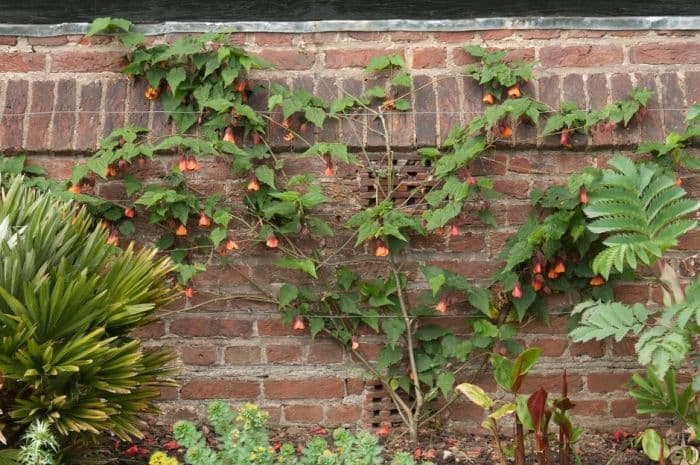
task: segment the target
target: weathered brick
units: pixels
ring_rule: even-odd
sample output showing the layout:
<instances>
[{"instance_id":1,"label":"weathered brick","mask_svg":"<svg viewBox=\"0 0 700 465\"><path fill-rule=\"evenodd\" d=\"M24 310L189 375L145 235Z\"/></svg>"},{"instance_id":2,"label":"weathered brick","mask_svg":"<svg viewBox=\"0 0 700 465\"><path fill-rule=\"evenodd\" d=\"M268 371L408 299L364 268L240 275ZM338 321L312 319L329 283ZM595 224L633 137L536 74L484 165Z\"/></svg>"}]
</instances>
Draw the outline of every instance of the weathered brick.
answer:
<instances>
[{"instance_id":1,"label":"weathered brick","mask_svg":"<svg viewBox=\"0 0 700 465\"><path fill-rule=\"evenodd\" d=\"M112 130L122 127L125 122L125 110L127 91L127 80L123 79L116 79L114 80L108 80L104 81L104 86L105 98L104 102L105 114L104 125L102 129L102 136L104 137L110 134Z\"/></svg>"},{"instance_id":2,"label":"weathered brick","mask_svg":"<svg viewBox=\"0 0 700 465\"><path fill-rule=\"evenodd\" d=\"M281 363L286 364L301 363L301 347L298 345L287 345L289 344L281 345L274 344L266 346L266 355L268 363Z\"/></svg>"},{"instance_id":3,"label":"weathered brick","mask_svg":"<svg viewBox=\"0 0 700 465\"><path fill-rule=\"evenodd\" d=\"M325 67L329 69L352 68L359 68L366 67L374 56L381 56L391 54L395 54L404 55L404 49L393 49L375 48L373 49L330 49L325 51Z\"/></svg>"},{"instance_id":4,"label":"weathered brick","mask_svg":"<svg viewBox=\"0 0 700 465\"><path fill-rule=\"evenodd\" d=\"M223 319L203 317L197 318L181 318L170 322L169 330L171 334L192 337L214 336L235 337L248 337L252 335L252 322L248 320L232 319Z\"/></svg>"},{"instance_id":5,"label":"weathered brick","mask_svg":"<svg viewBox=\"0 0 700 465\"><path fill-rule=\"evenodd\" d=\"M614 299L617 301L629 304L638 303L647 303L649 299L649 288L647 284L641 283L636 283L632 284L617 284L614 288Z\"/></svg>"},{"instance_id":6,"label":"weathered brick","mask_svg":"<svg viewBox=\"0 0 700 465\"><path fill-rule=\"evenodd\" d=\"M655 140L662 140L665 136L662 124L661 113L659 104L661 96L653 73L636 73L635 76L637 83L637 87L650 90L652 93L647 104L647 113L641 121L641 133L644 140L652 141Z\"/></svg>"},{"instance_id":7,"label":"weathered brick","mask_svg":"<svg viewBox=\"0 0 700 465\"><path fill-rule=\"evenodd\" d=\"M0 36L0 45L13 46L17 45L17 37L13 36Z\"/></svg>"},{"instance_id":8,"label":"weathered brick","mask_svg":"<svg viewBox=\"0 0 700 465\"><path fill-rule=\"evenodd\" d=\"M344 117L341 122L341 142L352 148L357 148L363 146L364 136L364 126L365 116L351 115ZM346 95L357 96L361 95L363 84L361 80L355 79L344 79L341 84L343 97Z\"/></svg>"},{"instance_id":9,"label":"weathered brick","mask_svg":"<svg viewBox=\"0 0 700 465\"><path fill-rule=\"evenodd\" d=\"M667 134L672 131L677 132L683 132L685 129L685 107L683 91L680 84L679 76L675 73L663 73L658 76L661 86L661 98L663 113L664 128Z\"/></svg>"},{"instance_id":10,"label":"weathered brick","mask_svg":"<svg viewBox=\"0 0 700 465\"><path fill-rule=\"evenodd\" d=\"M141 339L156 339L165 336L165 326L164 321L160 320L138 328L131 333L132 336Z\"/></svg>"},{"instance_id":11,"label":"weathered brick","mask_svg":"<svg viewBox=\"0 0 700 465\"><path fill-rule=\"evenodd\" d=\"M77 51L59 51L51 53L51 72L95 72L118 71L126 65L124 58L124 54L120 52Z\"/></svg>"},{"instance_id":12,"label":"weathered brick","mask_svg":"<svg viewBox=\"0 0 700 465\"><path fill-rule=\"evenodd\" d=\"M149 86L147 80L143 79L139 79L137 80L130 80L128 86L128 109L126 117L128 124L148 129L150 102L145 96L145 92ZM163 117L161 115L153 115L157 118Z\"/></svg>"},{"instance_id":13,"label":"weathered brick","mask_svg":"<svg viewBox=\"0 0 700 465\"><path fill-rule=\"evenodd\" d=\"M214 365L217 361L217 350L215 346L209 345L198 345L192 346L186 345L181 348L181 354L180 358L183 363L193 365L200 365L204 366L209 365Z\"/></svg>"},{"instance_id":14,"label":"weathered brick","mask_svg":"<svg viewBox=\"0 0 700 465\"><path fill-rule=\"evenodd\" d=\"M693 72L689 71L685 73L686 95L688 105L690 106L700 102L700 71L695 71Z\"/></svg>"},{"instance_id":15,"label":"weathered brick","mask_svg":"<svg viewBox=\"0 0 700 465\"><path fill-rule=\"evenodd\" d=\"M604 355L605 347L605 341L590 341L583 343L575 343L571 344L569 348L571 356L577 357L582 356L588 356L592 358L599 358Z\"/></svg>"},{"instance_id":16,"label":"weathered brick","mask_svg":"<svg viewBox=\"0 0 700 465\"><path fill-rule=\"evenodd\" d=\"M225 379L207 378L193 378L182 387L180 392L181 398L186 399L256 399L260 394L260 387L258 382Z\"/></svg>"},{"instance_id":17,"label":"weathered brick","mask_svg":"<svg viewBox=\"0 0 700 465\"><path fill-rule=\"evenodd\" d=\"M73 79L63 79L57 82L56 95L56 100L54 108L53 125L53 134L50 148L54 151L69 151L72 147L72 143L75 127L76 118L78 114L76 111L77 106L76 83Z\"/></svg>"},{"instance_id":18,"label":"weathered brick","mask_svg":"<svg viewBox=\"0 0 700 465\"><path fill-rule=\"evenodd\" d=\"M526 393L533 392L541 387L551 393L561 393L562 385L562 375L542 375L531 373L526 376L522 385L521 392ZM583 383L581 376L568 373L567 377L568 393L576 393L582 391Z\"/></svg>"},{"instance_id":19,"label":"weathered brick","mask_svg":"<svg viewBox=\"0 0 700 465\"><path fill-rule=\"evenodd\" d=\"M53 37L27 37L27 41L30 45L35 46L47 46L51 47L56 46L63 45L68 43L68 36L55 36Z\"/></svg>"},{"instance_id":20,"label":"weathered brick","mask_svg":"<svg viewBox=\"0 0 700 465\"><path fill-rule=\"evenodd\" d=\"M28 119L27 137L26 141L25 148L32 151L43 150L49 149L50 124L52 111L54 103L54 97L55 81L34 81L31 88L32 92L32 100L29 111L31 113Z\"/></svg>"},{"instance_id":21,"label":"weathered brick","mask_svg":"<svg viewBox=\"0 0 700 465\"><path fill-rule=\"evenodd\" d=\"M5 99L2 116L0 123L0 149L7 151L17 151L22 147L24 114L27 110L28 106L28 92L29 86L28 81L22 80L11 80L7 82Z\"/></svg>"},{"instance_id":22,"label":"weathered brick","mask_svg":"<svg viewBox=\"0 0 700 465\"><path fill-rule=\"evenodd\" d=\"M629 99L630 91L634 88L630 75L626 73L617 73L610 76L611 88L611 96L613 101L623 101ZM634 117L626 128L619 126L615 129L614 134L616 144L620 146L628 146L639 142L639 125Z\"/></svg>"},{"instance_id":23,"label":"weathered brick","mask_svg":"<svg viewBox=\"0 0 700 465\"><path fill-rule=\"evenodd\" d=\"M225 349L224 355L224 359L227 364L243 364L241 365L260 363L261 359L261 348L258 346L230 346Z\"/></svg>"},{"instance_id":24,"label":"weathered brick","mask_svg":"<svg viewBox=\"0 0 700 465\"><path fill-rule=\"evenodd\" d=\"M632 399L619 399L613 400L611 402L610 410L613 416L617 418L625 418L637 416L636 411L637 406L636 402Z\"/></svg>"},{"instance_id":25,"label":"weathered brick","mask_svg":"<svg viewBox=\"0 0 700 465\"><path fill-rule=\"evenodd\" d=\"M292 45L294 37L294 34L285 33L263 32L257 32L254 36L255 41L257 45L264 46L279 46Z\"/></svg>"},{"instance_id":26,"label":"weathered brick","mask_svg":"<svg viewBox=\"0 0 700 465\"><path fill-rule=\"evenodd\" d=\"M316 399L340 398L344 396L344 385L343 380L335 378L316 378L314 379L269 380L264 381L264 386L265 398L270 399L302 399L309 398L311 394Z\"/></svg>"},{"instance_id":27,"label":"weathered brick","mask_svg":"<svg viewBox=\"0 0 700 465\"><path fill-rule=\"evenodd\" d=\"M621 373L617 372L613 373L609 372L603 373L588 373L586 377L588 390L591 392L602 392L621 391L626 389L626 385L629 381L632 373Z\"/></svg>"},{"instance_id":28,"label":"weathered brick","mask_svg":"<svg viewBox=\"0 0 700 465\"><path fill-rule=\"evenodd\" d=\"M445 76L440 76L436 78L437 94L437 106L439 109L439 131L440 143L444 142L452 128L460 125L460 117L459 113L460 107L460 103L458 85L456 78Z\"/></svg>"},{"instance_id":29,"label":"weathered brick","mask_svg":"<svg viewBox=\"0 0 700 465\"><path fill-rule=\"evenodd\" d=\"M433 33L433 36L437 42L456 43L462 43L467 42L472 40L476 37L476 33L471 31L452 31L448 32L437 32Z\"/></svg>"},{"instance_id":30,"label":"weathered brick","mask_svg":"<svg viewBox=\"0 0 700 465\"><path fill-rule=\"evenodd\" d=\"M568 344L567 339L563 338L537 338L531 342L530 346L542 348L543 352L542 356L549 357L557 357L561 356L564 352Z\"/></svg>"},{"instance_id":31,"label":"weathered brick","mask_svg":"<svg viewBox=\"0 0 700 465\"><path fill-rule=\"evenodd\" d=\"M561 37L561 31L557 29L546 30L546 29L537 30L536 28L532 30L522 30L517 32L520 37L524 39L535 39L539 40L548 39L555 39Z\"/></svg>"},{"instance_id":32,"label":"weathered brick","mask_svg":"<svg viewBox=\"0 0 700 465\"><path fill-rule=\"evenodd\" d=\"M330 425L347 425L355 423L361 418L362 410L361 406L357 405L330 405L327 407L326 418L326 423Z\"/></svg>"},{"instance_id":33,"label":"weathered brick","mask_svg":"<svg viewBox=\"0 0 700 465\"><path fill-rule=\"evenodd\" d=\"M579 400L575 399L574 401L575 405L571 411L573 415L578 416L593 417L600 416L604 416L608 414L608 406L606 400Z\"/></svg>"},{"instance_id":34,"label":"weathered brick","mask_svg":"<svg viewBox=\"0 0 700 465\"><path fill-rule=\"evenodd\" d=\"M539 58L543 67L598 67L608 65L622 64L622 48L614 45L572 45L570 46L546 46L541 48Z\"/></svg>"},{"instance_id":35,"label":"weathered brick","mask_svg":"<svg viewBox=\"0 0 700 465\"><path fill-rule=\"evenodd\" d=\"M419 146L432 146L436 144L436 136L435 131L437 119L436 116L436 96L433 87L433 81L431 77L419 75L413 77L413 83L415 98L415 104L416 144Z\"/></svg>"},{"instance_id":36,"label":"weathered brick","mask_svg":"<svg viewBox=\"0 0 700 465\"><path fill-rule=\"evenodd\" d=\"M559 76L550 76L538 79L539 90L538 88L539 100L553 108L558 108L560 104L561 85ZM560 146L559 137L555 135L544 138L540 138L540 142L542 146L550 148ZM545 119L541 117L540 127L544 127Z\"/></svg>"},{"instance_id":37,"label":"weathered brick","mask_svg":"<svg viewBox=\"0 0 700 465\"><path fill-rule=\"evenodd\" d=\"M630 61L633 63L650 64L695 64L700 63L700 45L697 40L688 42L658 42L641 44L632 46L630 50Z\"/></svg>"},{"instance_id":38,"label":"weathered brick","mask_svg":"<svg viewBox=\"0 0 700 465\"><path fill-rule=\"evenodd\" d=\"M428 47L426 48L418 48L413 50L413 55L412 68L415 69L444 68L446 65L446 57L447 55L445 47Z\"/></svg>"},{"instance_id":39,"label":"weathered brick","mask_svg":"<svg viewBox=\"0 0 700 465\"><path fill-rule=\"evenodd\" d=\"M479 31L479 34L482 40L488 41L489 40L501 40L512 36L515 31L511 29L496 29L492 30Z\"/></svg>"},{"instance_id":40,"label":"weathered brick","mask_svg":"<svg viewBox=\"0 0 700 465\"><path fill-rule=\"evenodd\" d=\"M596 73L588 76L586 83L590 107L593 110L599 110L604 108L609 102L609 93L607 79L605 73ZM612 131L604 130L600 128L594 128L591 132L591 141L594 146L607 146L611 144L613 140L612 135Z\"/></svg>"},{"instance_id":41,"label":"weathered brick","mask_svg":"<svg viewBox=\"0 0 700 465\"><path fill-rule=\"evenodd\" d=\"M343 349L338 343L332 342L314 342L309 348L307 359L308 363L339 363L343 361Z\"/></svg>"},{"instance_id":42,"label":"weathered brick","mask_svg":"<svg viewBox=\"0 0 700 465\"><path fill-rule=\"evenodd\" d=\"M17 72L32 72L45 71L46 55L42 53L30 52L0 52L0 73Z\"/></svg>"},{"instance_id":43,"label":"weathered brick","mask_svg":"<svg viewBox=\"0 0 700 465\"><path fill-rule=\"evenodd\" d=\"M315 55L305 52L294 50L274 50L266 49L260 53L259 57L273 64L277 70L308 70L314 65L315 59Z\"/></svg>"},{"instance_id":44,"label":"weathered brick","mask_svg":"<svg viewBox=\"0 0 700 465\"><path fill-rule=\"evenodd\" d=\"M297 423L308 423L319 424L323 419L323 407L320 405L286 405L283 407L285 420L288 422Z\"/></svg>"}]
</instances>

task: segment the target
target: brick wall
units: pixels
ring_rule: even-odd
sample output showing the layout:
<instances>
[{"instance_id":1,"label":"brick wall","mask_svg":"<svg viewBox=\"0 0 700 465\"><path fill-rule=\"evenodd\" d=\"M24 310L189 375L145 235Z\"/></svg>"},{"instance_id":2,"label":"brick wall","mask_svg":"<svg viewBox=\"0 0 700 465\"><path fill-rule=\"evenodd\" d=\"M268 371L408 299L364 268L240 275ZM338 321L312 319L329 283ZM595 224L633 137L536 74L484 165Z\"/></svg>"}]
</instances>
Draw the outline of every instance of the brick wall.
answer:
<instances>
[{"instance_id":1,"label":"brick wall","mask_svg":"<svg viewBox=\"0 0 700 465\"><path fill-rule=\"evenodd\" d=\"M510 50L509 56L539 61L536 81L527 91L555 108L560 101L573 100L583 107L598 108L625 95L634 85L654 90L646 120L606 137L576 137L574 151L561 151L555 138L536 141L532 128L518 128L512 145L497 148L479 159L477 175L492 175L497 189L507 195L493 206L500 226L496 231L471 223L461 226L459 237L446 238L432 235L416 244L407 268L415 276L418 263L438 264L478 280L487 278L497 265L494 259L507 238L529 214L528 191L562 180L568 174L587 165L601 166L613 153L631 153L639 140L660 139L669 131L683 128L684 109L700 100L700 33L680 31L495 30L476 32L388 32L293 34L251 33L234 35L232 40L276 65L278 69L255 74L258 81L272 79L307 88L327 98L340 97L340 88L356 94L372 84L360 71L373 55L395 53L405 56L417 89L412 96L415 112L391 116L392 145L400 154L402 175L420 178L421 170L415 147L439 144L453 125L463 123L482 110L480 89L459 71L470 59L461 49L463 44L478 43ZM188 303L178 301L160 322L140 332L147 345L173 347L183 363L182 387L163 393L163 407L172 416L188 415L207 398L256 401L271 412L273 420L283 423L365 424L393 418L385 397L350 358L330 341L312 340L282 325L273 307L239 300L208 301L218 296L250 289L245 276L278 283L296 276L270 267L272 254L252 245L234 260L231 268L211 268L195 280L197 295ZM0 152L28 152L32 163L43 165L54 177L68 178L71 166L95 150L98 138L127 123L149 127L155 137L170 133L157 104L144 100L145 82L133 82L117 73L122 53L118 45L103 37L85 41L78 36L43 37L0 37ZM647 423L635 417L633 406L621 386L636 368L632 342L570 344L563 329L566 317L555 315L570 304L559 295L552 299L552 326L531 322L523 328L522 339L545 349L545 358L528 381L529 389L542 385L557 390L560 368L569 368L569 393L579 403L574 412L581 423L600 428ZM335 180L324 183L334 201L332 214L347 212L366 202L368 173L343 167ZM238 182L230 179L221 161L206 160L194 179L202 188L223 193L236 206L242 194ZM331 125L309 138L344 141L352 147L378 148L382 142L365 129L366 120L356 124ZM616 288L618 298L627 302L659 300L657 291L643 283L627 283ZM463 402L451 411L456 425L471 425L481 414ZM694 231L681 241L679 255L700 251L700 231ZM148 164L141 173L154 176L164 172L174 161L166 155ZM96 192L111 199L124 195L118 182L97 184ZM700 197L700 176L686 175L683 184L694 197ZM277 134L269 134L274 145L294 164L290 149ZM381 341L363 335L363 347L376 353ZM456 328L465 328L463 317L435 321ZM484 376L486 390L494 390L494 383ZM159 37L152 41L171 40L174 36Z\"/></svg>"}]
</instances>

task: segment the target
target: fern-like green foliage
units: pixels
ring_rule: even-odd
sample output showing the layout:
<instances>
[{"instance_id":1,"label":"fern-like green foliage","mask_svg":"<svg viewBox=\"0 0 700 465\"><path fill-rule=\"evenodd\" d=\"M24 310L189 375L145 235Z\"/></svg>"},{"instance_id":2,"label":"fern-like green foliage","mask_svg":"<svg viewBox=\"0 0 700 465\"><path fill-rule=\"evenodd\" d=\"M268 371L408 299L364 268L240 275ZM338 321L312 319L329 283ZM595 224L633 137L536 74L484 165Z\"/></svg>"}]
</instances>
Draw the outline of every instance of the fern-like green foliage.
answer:
<instances>
[{"instance_id":1,"label":"fern-like green foliage","mask_svg":"<svg viewBox=\"0 0 700 465\"><path fill-rule=\"evenodd\" d=\"M606 248L597 255L592 264L593 270L607 279L612 269L622 272L626 266L635 269L639 262L648 265L652 264L668 249L676 245L678 237L695 227L696 221L684 218L700 208L699 201L686 198L686 193L662 167L654 163L636 164L625 157L616 157L608 162L614 168L604 170L599 184L589 195L589 202L583 211L592 220L587 227L591 232L608 236L603 242Z\"/></svg>"},{"instance_id":2,"label":"fern-like green foliage","mask_svg":"<svg viewBox=\"0 0 700 465\"><path fill-rule=\"evenodd\" d=\"M162 352L142 351L137 340L129 335L134 329L153 321L153 315L158 306L171 300L175 293L164 277L173 270L170 261L155 259L155 251L144 250L137 253L131 247L124 251L107 244L107 231L97 225L84 208L27 187L21 177L16 177L0 195L0 340L0 371L5 377L0 406L0 422L7 425L4 431L10 445L17 445L25 429L36 420L48 423L62 447L74 446L84 456L85 442L98 439L100 433L111 432L122 438L139 435L140 415L158 410L153 402L159 396L159 387L174 384L168 378L172 371L170 355Z\"/></svg>"}]
</instances>

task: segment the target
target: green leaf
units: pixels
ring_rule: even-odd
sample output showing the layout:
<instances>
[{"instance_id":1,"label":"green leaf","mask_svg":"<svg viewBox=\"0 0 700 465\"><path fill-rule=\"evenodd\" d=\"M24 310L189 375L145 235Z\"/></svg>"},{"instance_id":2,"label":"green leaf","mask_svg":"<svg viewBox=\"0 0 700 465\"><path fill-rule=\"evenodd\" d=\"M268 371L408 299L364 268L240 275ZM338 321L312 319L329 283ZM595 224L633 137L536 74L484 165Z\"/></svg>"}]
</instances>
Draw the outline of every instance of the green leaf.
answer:
<instances>
[{"instance_id":1,"label":"green leaf","mask_svg":"<svg viewBox=\"0 0 700 465\"><path fill-rule=\"evenodd\" d=\"M133 235L134 234L136 230L135 226L133 222L128 220L124 220L126 221L121 222L119 226L119 231L122 235L129 236Z\"/></svg>"},{"instance_id":2,"label":"green leaf","mask_svg":"<svg viewBox=\"0 0 700 465\"><path fill-rule=\"evenodd\" d=\"M453 387L456 380L455 375L451 372L443 372L438 375L436 382L436 386L442 391L443 395L446 399L449 398Z\"/></svg>"},{"instance_id":3,"label":"green leaf","mask_svg":"<svg viewBox=\"0 0 700 465\"><path fill-rule=\"evenodd\" d=\"M480 387L476 385L468 383L464 383L457 386L456 390L464 395L472 402L478 406L485 410L489 410L493 406L493 401L484 390Z\"/></svg>"},{"instance_id":4,"label":"green leaf","mask_svg":"<svg viewBox=\"0 0 700 465\"><path fill-rule=\"evenodd\" d=\"M284 308L292 302L297 298L299 294L299 290L297 287L290 284L284 284L280 289L278 297L278 302L279 308Z\"/></svg>"},{"instance_id":5,"label":"green leaf","mask_svg":"<svg viewBox=\"0 0 700 465\"><path fill-rule=\"evenodd\" d=\"M395 348L400 338L405 331L406 327L403 321L398 318L385 318L382 322L382 331L386 334L388 343L391 348Z\"/></svg>"},{"instance_id":6,"label":"green leaf","mask_svg":"<svg viewBox=\"0 0 700 465\"><path fill-rule=\"evenodd\" d=\"M303 271L309 275L314 278L318 278L316 271L316 267L314 262L310 259L303 259L283 258L276 261L274 265L284 268Z\"/></svg>"},{"instance_id":7,"label":"green leaf","mask_svg":"<svg viewBox=\"0 0 700 465\"><path fill-rule=\"evenodd\" d=\"M388 68L391 64L391 58L388 56L376 56L370 59L369 64L365 67L364 71L368 73L379 71Z\"/></svg>"},{"instance_id":8,"label":"green leaf","mask_svg":"<svg viewBox=\"0 0 700 465\"><path fill-rule=\"evenodd\" d=\"M169 70L165 78L167 82L170 87L173 94L177 92L179 85L186 80L186 73L183 67L176 67Z\"/></svg>"},{"instance_id":9,"label":"green leaf","mask_svg":"<svg viewBox=\"0 0 700 465\"><path fill-rule=\"evenodd\" d=\"M267 185L275 189L274 179L275 181L275 175L274 171L269 167L265 165L260 165L255 170L255 175L258 179L258 180Z\"/></svg>"},{"instance_id":10,"label":"green leaf","mask_svg":"<svg viewBox=\"0 0 700 465\"><path fill-rule=\"evenodd\" d=\"M304 115L306 119L314 124L317 128L322 129L326 116L326 112L321 108L313 107L307 107L305 110Z\"/></svg>"},{"instance_id":11,"label":"green leaf","mask_svg":"<svg viewBox=\"0 0 700 465\"><path fill-rule=\"evenodd\" d=\"M656 431L656 430L649 428L644 431L642 438L642 447L646 455L652 460L657 462L667 457L670 451L666 443Z\"/></svg>"},{"instance_id":12,"label":"green leaf","mask_svg":"<svg viewBox=\"0 0 700 465\"><path fill-rule=\"evenodd\" d=\"M107 17L100 17L94 19L85 35L89 37L102 32L114 32L115 30L128 31L131 27L132 23L130 21L123 19Z\"/></svg>"},{"instance_id":13,"label":"green leaf","mask_svg":"<svg viewBox=\"0 0 700 465\"><path fill-rule=\"evenodd\" d=\"M218 246L227 236L227 232L226 228L216 227L210 233L209 237L214 247L218 247Z\"/></svg>"}]
</instances>

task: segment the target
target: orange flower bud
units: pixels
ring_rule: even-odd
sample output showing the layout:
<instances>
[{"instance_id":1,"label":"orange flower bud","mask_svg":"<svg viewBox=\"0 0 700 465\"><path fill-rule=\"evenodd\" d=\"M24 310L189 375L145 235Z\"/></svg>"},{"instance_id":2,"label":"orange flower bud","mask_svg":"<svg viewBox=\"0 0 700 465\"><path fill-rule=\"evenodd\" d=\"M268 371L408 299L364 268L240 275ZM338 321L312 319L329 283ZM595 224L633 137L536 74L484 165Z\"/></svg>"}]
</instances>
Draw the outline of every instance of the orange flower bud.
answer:
<instances>
[{"instance_id":1,"label":"orange flower bud","mask_svg":"<svg viewBox=\"0 0 700 465\"><path fill-rule=\"evenodd\" d=\"M536 274L542 274L543 268L542 269L542 265L540 262L536 262L533 267L533 273Z\"/></svg>"},{"instance_id":2,"label":"orange flower bud","mask_svg":"<svg viewBox=\"0 0 700 465\"><path fill-rule=\"evenodd\" d=\"M301 315L297 315L294 317L293 324L293 329L296 330L304 330L305 328L305 324L304 319Z\"/></svg>"},{"instance_id":3,"label":"orange flower bud","mask_svg":"<svg viewBox=\"0 0 700 465\"><path fill-rule=\"evenodd\" d=\"M514 286L511 295L512 293L513 298L518 299L522 298L523 293L522 292L521 284L517 281Z\"/></svg>"},{"instance_id":4,"label":"orange flower bud","mask_svg":"<svg viewBox=\"0 0 700 465\"><path fill-rule=\"evenodd\" d=\"M548 278L553 280L558 278L558 274L554 268L553 268L548 271L547 276Z\"/></svg>"},{"instance_id":5,"label":"orange flower bud","mask_svg":"<svg viewBox=\"0 0 700 465\"><path fill-rule=\"evenodd\" d=\"M467 180L469 186L474 186L476 183L475 177L469 176Z\"/></svg>"},{"instance_id":6,"label":"orange flower bud","mask_svg":"<svg viewBox=\"0 0 700 465\"><path fill-rule=\"evenodd\" d=\"M178 167L181 172L185 172L189 170L188 166L187 165L187 159L183 156L181 156L178 165Z\"/></svg>"},{"instance_id":7,"label":"orange flower bud","mask_svg":"<svg viewBox=\"0 0 700 465\"><path fill-rule=\"evenodd\" d=\"M449 235L451 237L455 237L459 235L459 231L457 226L456 225L452 225L450 228Z\"/></svg>"},{"instance_id":8,"label":"orange flower bud","mask_svg":"<svg viewBox=\"0 0 700 465\"><path fill-rule=\"evenodd\" d=\"M67 189L68 191L69 192L75 195L79 195L81 192L81 187L79 183L73 185Z\"/></svg>"},{"instance_id":9,"label":"orange flower bud","mask_svg":"<svg viewBox=\"0 0 700 465\"><path fill-rule=\"evenodd\" d=\"M278 247L279 242L277 238L274 233L270 233L267 237L266 242L266 246L269 248L274 249Z\"/></svg>"},{"instance_id":10,"label":"orange flower bud","mask_svg":"<svg viewBox=\"0 0 700 465\"><path fill-rule=\"evenodd\" d=\"M492 105L495 101L495 100L494 96L490 93L489 94L488 92L483 95L482 102L487 105Z\"/></svg>"},{"instance_id":11,"label":"orange flower bud","mask_svg":"<svg viewBox=\"0 0 700 465\"><path fill-rule=\"evenodd\" d=\"M117 247L119 246L119 240L118 231L115 229L110 232L110 233L106 242L110 245Z\"/></svg>"},{"instance_id":12,"label":"orange flower bud","mask_svg":"<svg viewBox=\"0 0 700 465\"><path fill-rule=\"evenodd\" d=\"M510 98L517 98L522 96L521 91L518 84L515 84L507 89L507 96Z\"/></svg>"},{"instance_id":13,"label":"orange flower bud","mask_svg":"<svg viewBox=\"0 0 700 465\"><path fill-rule=\"evenodd\" d=\"M605 282L605 280L600 276L594 276L589 282L590 285L593 286L599 286L604 284Z\"/></svg>"},{"instance_id":14,"label":"orange flower bud","mask_svg":"<svg viewBox=\"0 0 700 465\"><path fill-rule=\"evenodd\" d=\"M351 339L351 349L353 350L357 350L359 347L359 341L357 336L352 336Z\"/></svg>"},{"instance_id":15,"label":"orange flower bud","mask_svg":"<svg viewBox=\"0 0 700 465\"><path fill-rule=\"evenodd\" d=\"M194 157L188 157L186 161L186 164L187 170L195 171L199 171L200 170L200 166L196 158Z\"/></svg>"},{"instance_id":16,"label":"orange flower bud","mask_svg":"<svg viewBox=\"0 0 700 465\"><path fill-rule=\"evenodd\" d=\"M232 130L231 126L227 126L224 132L223 138L223 142L224 141L232 143L235 143L235 137Z\"/></svg>"},{"instance_id":17,"label":"orange flower bud","mask_svg":"<svg viewBox=\"0 0 700 465\"><path fill-rule=\"evenodd\" d=\"M384 257L388 256L390 252L388 248L386 246L383 241L379 240L376 245L375 248L374 255L377 257Z\"/></svg>"},{"instance_id":18,"label":"orange flower bud","mask_svg":"<svg viewBox=\"0 0 700 465\"><path fill-rule=\"evenodd\" d=\"M201 227L205 228L210 226L211 225L211 221L209 217L203 212L200 213L200 218L198 224Z\"/></svg>"},{"instance_id":19,"label":"orange flower bud","mask_svg":"<svg viewBox=\"0 0 700 465\"><path fill-rule=\"evenodd\" d=\"M132 207L128 207L126 208L125 208L123 213L125 217L130 218L134 218L135 216L135 209Z\"/></svg>"},{"instance_id":20,"label":"orange flower bud","mask_svg":"<svg viewBox=\"0 0 700 465\"><path fill-rule=\"evenodd\" d=\"M587 192L585 186L581 186L579 190L579 196L581 204L585 205L588 203L588 199Z\"/></svg>"},{"instance_id":21,"label":"orange flower bud","mask_svg":"<svg viewBox=\"0 0 700 465\"><path fill-rule=\"evenodd\" d=\"M186 236L187 234L187 229L184 224L180 224L177 228L175 232L176 236Z\"/></svg>"},{"instance_id":22,"label":"orange flower bud","mask_svg":"<svg viewBox=\"0 0 700 465\"><path fill-rule=\"evenodd\" d=\"M115 167L111 165L109 165L106 170L106 176L109 177L116 177L118 173Z\"/></svg>"},{"instance_id":23,"label":"orange flower bud","mask_svg":"<svg viewBox=\"0 0 700 465\"><path fill-rule=\"evenodd\" d=\"M500 129L500 133L501 137L506 138L507 138L511 137L513 133L512 129L508 126L504 126Z\"/></svg>"},{"instance_id":24,"label":"orange flower bud","mask_svg":"<svg viewBox=\"0 0 700 465\"><path fill-rule=\"evenodd\" d=\"M534 279L533 279L531 283L531 286L535 292L537 292L542 288L543 284L541 281Z\"/></svg>"},{"instance_id":25,"label":"orange flower bud","mask_svg":"<svg viewBox=\"0 0 700 465\"><path fill-rule=\"evenodd\" d=\"M149 85L146 91L145 92L145 97L149 100L154 100L159 97L159 92L158 88L154 88Z\"/></svg>"},{"instance_id":26,"label":"orange flower bud","mask_svg":"<svg viewBox=\"0 0 700 465\"><path fill-rule=\"evenodd\" d=\"M293 133L289 131L287 131L283 137L283 140L286 142L291 142L295 137Z\"/></svg>"},{"instance_id":27,"label":"orange flower bud","mask_svg":"<svg viewBox=\"0 0 700 465\"><path fill-rule=\"evenodd\" d=\"M194 290L192 285L190 284L189 283L185 290L185 296L190 299L194 297Z\"/></svg>"},{"instance_id":28,"label":"orange flower bud","mask_svg":"<svg viewBox=\"0 0 700 465\"><path fill-rule=\"evenodd\" d=\"M253 132L251 138L253 144L256 145L260 143L261 141L261 137L259 133L255 132Z\"/></svg>"},{"instance_id":29,"label":"orange flower bud","mask_svg":"<svg viewBox=\"0 0 700 465\"><path fill-rule=\"evenodd\" d=\"M564 273L566 270L566 268L563 261L558 261L554 269L554 270L557 274Z\"/></svg>"},{"instance_id":30,"label":"orange flower bud","mask_svg":"<svg viewBox=\"0 0 700 465\"><path fill-rule=\"evenodd\" d=\"M329 177L333 176L334 174L334 170L332 166L326 166L324 170L324 176Z\"/></svg>"},{"instance_id":31,"label":"orange flower bud","mask_svg":"<svg viewBox=\"0 0 700 465\"><path fill-rule=\"evenodd\" d=\"M239 247L238 246L236 242L232 239L228 239L225 244L225 248L227 251L238 250Z\"/></svg>"},{"instance_id":32,"label":"orange flower bud","mask_svg":"<svg viewBox=\"0 0 700 465\"><path fill-rule=\"evenodd\" d=\"M442 313L446 313L446 312L448 308L447 302L443 299L436 304L435 309L437 312Z\"/></svg>"},{"instance_id":33,"label":"orange flower bud","mask_svg":"<svg viewBox=\"0 0 700 465\"><path fill-rule=\"evenodd\" d=\"M256 176L252 174L249 181L247 186L247 190L252 192L259 191L260 187L260 185Z\"/></svg>"},{"instance_id":34,"label":"orange flower bud","mask_svg":"<svg viewBox=\"0 0 700 465\"><path fill-rule=\"evenodd\" d=\"M675 183L677 186L681 186L683 183L683 179L682 181L681 177L677 177Z\"/></svg>"}]
</instances>

